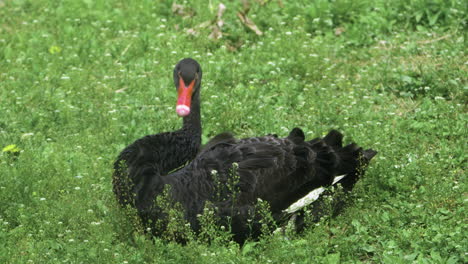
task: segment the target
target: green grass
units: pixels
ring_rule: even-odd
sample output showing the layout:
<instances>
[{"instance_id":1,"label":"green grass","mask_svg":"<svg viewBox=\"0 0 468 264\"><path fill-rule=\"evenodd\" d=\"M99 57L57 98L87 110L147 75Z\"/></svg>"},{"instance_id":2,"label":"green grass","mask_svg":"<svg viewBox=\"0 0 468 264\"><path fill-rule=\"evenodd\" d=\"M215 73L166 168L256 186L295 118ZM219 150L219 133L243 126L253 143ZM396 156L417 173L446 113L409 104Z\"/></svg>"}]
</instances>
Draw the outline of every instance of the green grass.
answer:
<instances>
[{"instance_id":1,"label":"green grass","mask_svg":"<svg viewBox=\"0 0 468 264\"><path fill-rule=\"evenodd\" d=\"M265 34L259 36L242 25L235 15L242 5L236 1L226 1L222 39L209 39L210 29L196 26L215 17L219 1L190 1L195 17L185 18L171 14L172 1L90 1L0 0L0 150L5 148L0 155L0 263L270 263L412 263L467 263L466 187L467 111L467 6L464 0L436 0L386 1L380 0L252 1L249 16ZM336 218L326 219L287 239L280 236L269 236L240 248L237 244L192 242L185 246L147 238L134 228L135 221L117 206L111 186L112 163L119 151L134 140L148 134L177 129L182 124L174 112L176 97L172 82L172 68L182 57L193 57L201 63L204 71L202 97L204 140L226 130L242 137L276 133L284 137L292 127L301 127L309 138L322 135L333 128L343 131L347 140L379 151L365 176L355 187L355 202ZM188 28L196 28L198 36L186 34Z\"/></svg>"}]
</instances>

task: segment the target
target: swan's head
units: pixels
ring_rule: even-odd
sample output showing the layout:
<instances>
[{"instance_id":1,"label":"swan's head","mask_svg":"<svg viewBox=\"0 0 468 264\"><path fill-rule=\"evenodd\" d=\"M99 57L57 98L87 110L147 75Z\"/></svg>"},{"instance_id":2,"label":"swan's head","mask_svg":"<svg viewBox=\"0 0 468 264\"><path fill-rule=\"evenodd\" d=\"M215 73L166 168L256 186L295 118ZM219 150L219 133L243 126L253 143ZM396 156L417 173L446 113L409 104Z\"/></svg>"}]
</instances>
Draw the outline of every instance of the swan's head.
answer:
<instances>
[{"instance_id":1,"label":"swan's head","mask_svg":"<svg viewBox=\"0 0 468 264\"><path fill-rule=\"evenodd\" d=\"M182 117L188 116L190 113L191 102L194 95L199 93L199 91L202 75L202 71L200 66L198 62L193 59L189 58L185 58L180 61L174 68L174 82L177 89L178 95L176 110L177 114Z\"/></svg>"}]
</instances>

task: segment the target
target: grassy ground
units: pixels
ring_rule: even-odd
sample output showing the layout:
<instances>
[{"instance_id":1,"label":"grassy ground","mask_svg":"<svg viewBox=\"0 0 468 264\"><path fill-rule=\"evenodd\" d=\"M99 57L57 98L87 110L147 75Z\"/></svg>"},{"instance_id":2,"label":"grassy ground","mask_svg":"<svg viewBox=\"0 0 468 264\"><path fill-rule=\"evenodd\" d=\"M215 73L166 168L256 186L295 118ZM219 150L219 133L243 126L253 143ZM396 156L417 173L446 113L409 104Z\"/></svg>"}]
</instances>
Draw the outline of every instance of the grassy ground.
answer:
<instances>
[{"instance_id":1,"label":"grassy ground","mask_svg":"<svg viewBox=\"0 0 468 264\"><path fill-rule=\"evenodd\" d=\"M179 2L187 8L179 11L190 18L172 14L172 1L90 1L0 0L0 151L0 243L0 263L279 263L412 263L467 263L466 214L467 85L466 2L462 0L443 1L439 0L385 1L381 0L291 1L252 1L247 16L264 32L261 36L243 25L235 14L244 9L239 1L225 1L223 36L217 40L211 39L212 28L201 23L215 19L220 0ZM193 57L201 63L204 73L202 100L204 140L227 129L242 137L276 133L284 137L295 125L303 128L309 138L322 135L332 128L342 130L347 140L379 150L366 175L355 188L356 201L337 218L326 219L287 239L280 236L269 236L240 248L234 243L210 245L194 241L185 246L149 239L133 228L134 219L128 217L117 207L111 188L112 162L122 148L136 139L148 134L177 129L181 121L175 115L175 91L171 80L172 67L182 57Z\"/></svg>"}]
</instances>

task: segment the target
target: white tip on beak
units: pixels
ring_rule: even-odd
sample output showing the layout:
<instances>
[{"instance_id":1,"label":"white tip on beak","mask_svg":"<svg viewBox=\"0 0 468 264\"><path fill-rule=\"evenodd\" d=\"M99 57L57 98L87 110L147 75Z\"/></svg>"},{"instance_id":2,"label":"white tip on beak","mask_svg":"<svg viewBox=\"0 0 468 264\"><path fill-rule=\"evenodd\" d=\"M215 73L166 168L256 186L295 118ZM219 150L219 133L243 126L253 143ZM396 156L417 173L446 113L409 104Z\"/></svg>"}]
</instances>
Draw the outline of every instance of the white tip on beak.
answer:
<instances>
[{"instance_id":1,"label":"white tip on beak","mask_svg":"<svg viewBox=\"0 0 468 264\"><path fill-rule=\"evenodd\" d=\"M176 111L179 116L184 117L188 115L189 115L190 111L190 107L189 107L185 105L177 105L176 107Z\"/></svg>"}]
</instances>

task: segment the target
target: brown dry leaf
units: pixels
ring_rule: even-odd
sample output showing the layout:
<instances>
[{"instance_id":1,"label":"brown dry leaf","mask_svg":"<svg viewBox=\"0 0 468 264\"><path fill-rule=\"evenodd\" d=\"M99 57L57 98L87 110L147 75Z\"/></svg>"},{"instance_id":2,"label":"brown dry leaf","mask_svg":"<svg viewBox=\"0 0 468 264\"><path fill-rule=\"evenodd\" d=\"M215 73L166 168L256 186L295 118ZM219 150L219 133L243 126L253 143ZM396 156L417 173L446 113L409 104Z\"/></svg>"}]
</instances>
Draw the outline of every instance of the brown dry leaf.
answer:
<instances>
[{"instance_id":1,"label":"brown dry leaf","mask_svg":"<svg viewBox=\"0 0 468 264\"><path fill-rule=\"evenodd\" d=\"M197 36L198 34L198 33L195 29L191 28L190 28L186 30L186 32L188 35Z\"/></svg>"},{"instance_id":2,"label":"brown dry leaf","mask_svg":"<svg viewBox=\"0 0 468 264\"><path fill-rule=\"evenodd\" d=\"M280 0L278 0L278 4L280 8L284 8L284 5L282 1Z\"/></svg>"},{"instance_id":3,"label":"brown dry leaf","mask_svg":"<svg viewBox=\"0 0 468 264\"><path fill-rule=\"evenodd\" d=\"M337 27L336 29L335 27L334 34L337 36L339 36L346 31L344 27Z\"/></svg>"},{"instance_id":4,"label":"brown dry leaf","mask_svg":"<svg viewBox=\"0 0 468 264\"><path fill-rule=\"evenodd\" d=\"M212 39L220 39L222 37L222 33L219 27L215 26L213 26L212 31L208 37Z\"/></svg>"},{"instance_id":5,"label":"brown dry leaf","mask_svg":"<svg viewBox=\"0 0 468 264\"><path fill-rule=\"evenodd\" d=\"M173 13L176 14L180 14L181 11L183 11L184 7L183 5L178 4L175 2L174 2L171 8Z\"/></svg>"},{"instance_id":6,"label":"brown dry leaf","mask_svg":"<svg viewBox=\"0 0 468 264\"><path fill-rule=\"evenodd\" d=\"M115 89L115 93L121 93L125 91L128 87L126 87L116 90Z\"/></svg>"},{"instance_id":7,"label":"brown dry leaf","mask_svg":"<svg viewBox=\"0 0 468 264\"><path fill-rule=\"evenodd\" d=\"M269 3L271 0L257 0L256 2L260 4L262 6L263 6Z\"/></svg>"},{"instance_id":8,"label":"brown dry leaf","mask_svg":"<svg viewBox=\"0 0 468 264\"><path fill-rule=\"evenodd\" d=\"M256 26L254 22L247 17L245 13L241 12L238 12L237 15L242 23L247 27L252 30L258 35L260 36L263 35L263 32Z\"/></svg>"},{"instance_id":9,"label":"brown dry leaf","mask_svg":"<svg viewBox=\"0 0 468 264\"><path fill-rule=\"evenodd\" d=\"M189 18L194 16L195 15L195 11L192 9L176 3L175 1L172 6L172 10L173 14L175 14L181 16L185 18Z\"/></svg>"},{"instance_id":10,"label":"brown dry leaf","mask_svg":"<svg viewBox=\"0 0 468 264\"><path fill-rule=\"evenodd\" d=\"M216 39L218 39L222 37L222 29L221 29L224 24L224 22L222 19L223 14L226 9L226 7L224 4L220 3L218 7L217 15L211 28L212 28L212 32L210 33L209 38Z\"/></svg>"},{"instance_id":11,"label":"brown dry leaf","mask_svg":"<svg viewBox=\"0 0 468 264\"><path fill-rule=\"evenodd\" d=\"M250 10L250 6L251 4L249 0L241 0L242 6L242 11L244 14L248 14L249 10Z\"/></svg>"},{"instance_id":12,"label":"brown dry leaf","mask_svg":"<svg viewBox=\"0 0 468 264\"><path fill-rule=\"evenodd\" d=\"M443 40L452 36L451 34L447 34L449 35L445 35L441 37L434 39L427 40L421 41L416 42L419 44L428 44L433 43L438 41Z\"/></svg>"},{"instance_id":13,"label":"brown dry leaf","mask_svg":"<svg viewBox=\"0 0 468 264\"><path fill-rule=\"evenodd\" d=\"M217 16L216 21L217 19L216 24L221 27L224 23L223 19L222 21L222 16L223 16L225 9L226 11L226 6L224 4L220 3L218 7L218 9Z\"/></svg>"},{"instance_id":14,"label":"brown dry leaf","mask_svg":"<svg viewBox=\"0 0 468 264\"><path fill-rule=\"evenodd\" d=\"M244 42L241 40L239 40L235 42L229 42L231 41L226 42L226 46L229 51L234 51L232 52L236 51L243 46Z\"/></svg>"},{"instance_id":15,"label":"brown dry leaf","mask_svg":"<svg viewBox=\"0 0 468 264\"><path fill-rule=\"evenodd\" d=\"M222 18L223 15L227 7L223 4L221 2L218 6L218 8L216 16L213 20L209 21L206 21L194 27L187 30L186 33L190 35L196 36L199 34L199 30L204 28L208 28L212 31L211 32L208 37L212 39L219 39L223 36L222 29L224 22Z\"/></svg>"},{"instance_id":16,"label":"brown dry leaf","mask_svg":"<svg viewBox=\"0 0 468 264\"><path fill-rule=\"evenodd\" d=\"M196 26L198 28L205 28L211 25L213 23L210 21L206 21Z\"/></svg>"},{"instance_id":17,"label":"brown dry leaf","mask_svg":"<svg viewBox=\"0 0 468 264\"><path fill-rule=\"evenodd\" d=\"M210 21L206 21L198 25L193 28L191 28L187 29L186 33L193 36L197 36L199 33L198 29L205 28L211 25L213 23Z\"/></svg>"}]
</instances>

